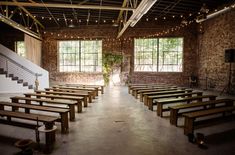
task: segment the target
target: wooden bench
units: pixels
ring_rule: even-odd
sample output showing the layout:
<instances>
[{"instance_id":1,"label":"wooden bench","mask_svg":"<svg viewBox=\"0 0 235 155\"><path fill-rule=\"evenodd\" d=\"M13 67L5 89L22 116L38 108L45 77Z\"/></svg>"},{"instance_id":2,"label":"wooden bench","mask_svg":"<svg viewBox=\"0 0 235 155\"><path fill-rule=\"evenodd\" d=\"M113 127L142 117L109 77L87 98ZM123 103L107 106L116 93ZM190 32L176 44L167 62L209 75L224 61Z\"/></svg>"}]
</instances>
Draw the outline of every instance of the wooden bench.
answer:
<instances>
[{"instance_id":1,"label":"wooden bench","mask_svg":"<svg viewBox=\"0 0 235 155\"><path fill-rule=\"evenodd\" d=\"M16 103L20 103L19 100L21 100L25 101L26 104L31 104L31 101L39 102L39 103L42 107L43 103L56 104L65 105L69 107L70 113L69 111L70 115L70 119L74 120L75 118L75 105L77 105L77 110L80 114L82 111L82 105L81 103L77 104L76 102L71 102L59 101L44 99L32 98L26 97L14 96L16 97L11 97L12 102ZM53 104L53 107L57 107L59 106L54 106ZM27 113L27 110L26 111Z\"/></svg>"},{"instance_id":2,"label":"wooden bench","mask_svg":"<svg viewBox=\"0 0 235 155\"><path fill-rule=\"evenodd\" d=\"M45 126L47 130L50 130L51 128L51 132L46 132L46 145L50 145L50 146L54 144L55 140L55 130L52 130L53 126L54 126L54 122L58 119L58 117L50 116L35 114L31 114L19 112L14 112L10 111L0 110L0 116L4 117L8 117L7 118L5 121L2 119L0 119L1 120L0 122L3 123L7 124L16 125L18 126L20 123L20 126L25 127L29 127L35 130L36 124L34 125L26 123L19 122L18 124L14 121L13 123L12 118L15 118L25 120L29 120L37 122L37 121L42 122Z\"/></svg>"},{"instance_id":3,"label":"wooden bench","mask_svg":"<svg viewBox=\"0 0 235 155\"><path fill-rule=\"evenodd\" d=\"M80 96L86 98L89 103L93 102L92 101L92 96L87 93L72 93L68 92L54 91L48 91L36 90L34 91L38 94L50 94L64 96Z\"/></svg>"},{"instance_id":4,"label":"wooden bench","mask_svg":"<svg viewBox=\"0 0 235 155\"><path fill-rule=\"evenodd\" d=\"M151 84L129 84L128 87L128 91L130 95L131 93L131 91L135 88L144 88L156 86L163 87L170 86L166 84L161 84L153 83Z\"/></svg>"},{"instance_id":5,"label":"wooden bench","mask_svg":"<svg viewBox=\"0 0 235 155\"><path fill-rule=\"evenodd\" d=\"M78 94L88 93L90 97L91 96L94 100L96 96L95 94L95 91L83 90L70 89L66 88L45 88L46 91L50 91L63 92L77 93Z\"/></svg>"},{"instance_id":6,"label":"wooden bench","mask_svg":"<svg viewBox=\"0 0 235 155\"><path fill-rule=\"evenodd\" d=\"M193 112L187 113L182 115L185 117L184 130L184 135L193 134L194 130L196 126L201 125L205 123L208 123L212 120L210 119L206 119L199 121L196 122L196 119L199 118L206 118L204 117L209 116L217 114L222 114L223 117L224 115L225 117L226 113L230 113L230 114L235 110L235 106L232 106L228 107L223 107L210 109L204 110Z\"/></svg>"},{"instance_id":7,"label":"wooden bench","mask_svg":"<svg viewBox=\"0 0 235 155\"><path fill-rule=\"evenodd\" d=\"M173 125L177 126L177 123L178 117L184 113L187 113L191 111L192 113L192 111L196 111L195 108L201 107L206 110L208 105L210 109L211 108L214 107L219 104L223 104L224 102L225 106L232 106L233 104L233 100L229 99L217 99L219 100L214 100L202 102L191 103L189 104L184 104L173 106L168 107L170 110L170 123ZM186 110L188 111L184 112L179 113L180 110L184 110L182 109L188 109Z\"/></svg>"},{"instance_id":8,"label":"wooden bench","mask_svg":"<svg viewBox=\"0 0 235 155\"><path fill-rule=\"evenodd\" d=\"M144 100L143 98L144 104L145 105L147 106L147 100L148 96L161 95L172 94L183 93L187 93L192 92L192 89L187 89L183 90L172 90L168 91L170 90L160 91L153 92L143 93L143 96Z\"/></svg>"},{"instance_id":9,"label":"wooden bench","mask_svg":"<svg viewBox=\"0 0 235 155\"><path fill-rule=\"evenodd\" d=\"M12 111L16 111L20 108L24 108L26 113L30 113L30 109L31 110L45 111L48 112L59 113L60 117L60 118L57 120L61 122L61 132L63 133L67 133L69 129L68 117L69 109L57 108L56 107L44 106L28 104L18 103L4 102L0 102L0 110L4 110L5 105L6 106L8 106L12 107Z\"/></svg>"},{"instance_id":10,"label":"wooden bench","mask_svg":"<svg viewBox=\"0 0 235 155\"><path fill-rule=\"evenodd\" d=\"M151 86L153 87L139 88L134 88L132 91L132 95L136 98L138 98L138 94L140 94L140 91L151 91L149 92L156 90L162 90L160 89L164 90L169 89L174 89L175 91L176 87L171 87L163 86L165 87L161 86Z\"/></svg>"},{"instance_id":11,"label":"wooden bench","mask_svg":"<svg viewBox=\"0 0 235 155\"><path fill-rule=\"evenodd\" d=\"M142 94L146 93L157 92L164 91L168 91L179 90L176 88L162 88L154 89L156 88L153 89L141 90L136 93L138 93L137 96L139 93L140 98L140 102L143 102L144 98L143 96L145 96Z\"/></svg>"},{"instance_id":12,"label":"wooden bench","mask_svg":"<svg viewBox=\"0 0 235 155\"><path fill-rule=\"evenodd\" d=\"M78 88L74 87L60 86L54 86L51 88L64 89L78 90L83 91L89 91L93 93L94 97L97 96L98 96L98 90L93 88Z\"/></svg>"},{"instance_id":13,"label":"wooden bench","mask_svg":"<svg viewBox=\"0 0 235 155\"><path fill-rule=\"evenodd\" d=\"M34 96L38 98L45 98L53 100L54 99L60 99L69 100L76 101L78 105L79 104L83 101L84 105L84 107L87 107L87 99L83 97L66 96L61 96L49 94L43 94L31 93L27 93L23 95L25 95L25 97L30 97Z\"/></svg>"},{"instance_id":14,"label":"wooden bench","mask_svg":"<svg viewBox=\"0 0 235 155\"><path fill-rule=\"evenodd\" d=\"M156 105L156 103L152 101L154 101L154 99L171 98L176 97L178 98L179 97L192 97L192 95L195 95L200 96L204 93L202 92L198 92L198 91L196 92L184 93L172 94L162 95L148 96L146 100L147 100L147 104L149 108L149 110L152 110L153 112L153 105Z\"/></svg>"},{"instance_id":15,"label":"wooden bench","mask_svg":"<svg viewBox=\"0 0 235 155\"><path fill-rule=\"evenodd\" d=\"M102 85L93 85L79 84L64 84L67 86L72 86L73 88L73 86L87 88L98 88L99 91L101 91L101 94L104 94L104 86Z\"/></svg>"},{"instance_id":16,"label":"wooden bench","mask_svg":"<svg viewBox=\"0 0 235 155\"><path fill-rule=\"evenodd\" d=\"M204 99L208 98L210 100L215 100L216 98L216 96L214 95L203 95L201 96L188 97L182 98L171 99L158 101L156 102L157 106L157 115L161 117L162 117L163 113L163 111L167 111L170 109L166 108L168 109L163 109L163 105L168 104L170 104L180 102L189 102L187 103L194 101L196 101L201 102L203 98Z\"/></svg>"}]
</instances>

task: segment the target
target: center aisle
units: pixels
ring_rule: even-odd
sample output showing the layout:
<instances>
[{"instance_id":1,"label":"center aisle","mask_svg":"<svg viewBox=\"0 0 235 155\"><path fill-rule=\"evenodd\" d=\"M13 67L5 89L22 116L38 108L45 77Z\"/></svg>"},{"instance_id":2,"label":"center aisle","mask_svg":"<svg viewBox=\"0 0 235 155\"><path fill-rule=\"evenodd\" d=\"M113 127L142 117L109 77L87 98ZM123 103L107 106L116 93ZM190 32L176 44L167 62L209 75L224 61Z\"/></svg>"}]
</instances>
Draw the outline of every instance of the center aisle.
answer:
<instances>
[{"instance_id":1,"label":"center aisle","mask_svg":"<svg viewBox=\"0 0 235 155\"><path fill-rule=\"evenodd\" d=\"M156 116L156 112L149 111L142 103L135 99L129 94L128 95L127 87L119 86L114 86L112 87L105 88L105 93L92 102L87 109L85 107L83 114L76 114L76 121L70 123L70 133L66 135L59 134L57 144L52 154L77 155L163 155L180 154L178 155L187 154L202 154L215 153L215 148L206 151L200 149L195 145L188 142L187 138L183 133L183 128L172 126L169 122L169 118L161 118Z\"/></svg>"}]
</instances>

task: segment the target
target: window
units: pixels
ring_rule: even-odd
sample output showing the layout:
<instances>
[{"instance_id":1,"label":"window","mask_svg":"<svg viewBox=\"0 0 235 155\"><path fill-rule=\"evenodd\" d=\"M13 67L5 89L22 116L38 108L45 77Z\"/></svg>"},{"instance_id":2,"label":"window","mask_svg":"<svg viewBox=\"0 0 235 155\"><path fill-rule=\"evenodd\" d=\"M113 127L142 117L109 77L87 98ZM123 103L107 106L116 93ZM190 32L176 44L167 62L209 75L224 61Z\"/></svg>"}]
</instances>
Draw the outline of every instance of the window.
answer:
<instances>
[{"instance_id":1,"label":"window","mask_svg":"<svg viewBox=\"0 0 235 155\"><path fill-rule=\"evenodd\" d=\"M59 41L59 70L62 72L101 72L102 70L102 62L101 64L102 56L102 41L95 40L97 41Z\"/></svg>"},{"instance_id":2,"label":"window","mask_svg":"<svg viewBox=\"0 0 235 155\"><path fill-rule=\"evenodd\" d=\"M134 62L135 68L134 66L134 71L139 71L160 72L182 72L182 66L183 46L183 38L153 38L149 39L135 39L134 48L135 53L134 57L135 61Z\"/></svg>"},{"instance_id":3,"label":"window","mask_svg":"<svg viewBox=\"0 0 235 155\"><path fill-rule=\"evenodd\" d=\"M16 41L15 44L15 50L17 54L23 57L26 57L26 52L25 45L24 41Z\"/></svg>"}]
</instances>

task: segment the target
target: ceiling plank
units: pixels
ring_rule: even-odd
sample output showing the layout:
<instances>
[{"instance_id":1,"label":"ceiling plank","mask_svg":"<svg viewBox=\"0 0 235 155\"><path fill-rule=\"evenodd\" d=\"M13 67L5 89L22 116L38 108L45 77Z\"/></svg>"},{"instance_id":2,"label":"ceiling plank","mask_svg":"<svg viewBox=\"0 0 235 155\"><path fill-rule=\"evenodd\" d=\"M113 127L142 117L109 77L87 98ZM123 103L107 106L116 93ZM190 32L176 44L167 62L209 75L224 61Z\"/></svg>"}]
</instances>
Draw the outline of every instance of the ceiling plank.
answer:
<instances>
[{"instance_id":1,"label":"ceiling plank","mask_svg":"<svg viewBox=\"0 0 235 155\"><path fill-rule=\"evenodd\" d=\"M0 5L16 6L27 7L46 7L50 8L48 7L57 8L68 8L85 9L95 9L112 10L121 10L134 11L134 8L119 7L109 6L105 6L89 5L80 5L72 4L74 5L68 4L63 4L59 3L61 4L56 3L58 4L52 3L43 3L45 4L40 3L36 3L20 2L15 3L13 2L8 2L4 1L3 3L1 0Z\"/></svg>"}]
</instances>

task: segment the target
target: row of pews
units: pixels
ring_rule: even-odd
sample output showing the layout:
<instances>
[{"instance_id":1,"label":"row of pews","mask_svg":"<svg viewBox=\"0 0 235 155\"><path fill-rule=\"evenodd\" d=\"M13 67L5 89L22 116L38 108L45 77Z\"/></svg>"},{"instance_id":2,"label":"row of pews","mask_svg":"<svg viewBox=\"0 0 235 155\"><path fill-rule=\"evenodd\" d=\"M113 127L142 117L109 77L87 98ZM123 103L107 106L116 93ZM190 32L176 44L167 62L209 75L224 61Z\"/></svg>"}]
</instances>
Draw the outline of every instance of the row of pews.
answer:
<instances>
[{"instance_id":1,"label":"row of pews","mask_svg":"<svg viewBox=\"0 0 235 155\"><path fill-rule=\"evenodd\" d=\"M162 117L164 112L168 111L170 114L170 124L177 126L178 122L178 118L182 116L184 117L184 134L187 135L193 134L195 129L199 126L202 126L203 124L207 124L213 121L221 120L229 118L234 118L233 112L235 111L234 100L225 98L226 99L217 99L217 96L213 95L206 95L202 93L204 92L199 91L195 91L191 89L163 84L130 84L128 87L128 92L134 96L135 98L140 100L140 102L144 102L144 105L148 107L149 110L153 111L155 105L157 109L156 111L158 116Z\"/></svg>"},{"instance_id":2,"label":"row of pews","mask_svg":"<svg viewBox=\"0 0 235 155\"><path fill-rule=\"evenodd\" d=\"M37 129L36 133L43 132L45 133L46 149L50 152L52 151L56 133L57 128L57 124L56 122L60 123L61 134L69 133L69 121L76 121L76 113L82 113L84 107L87 107L89 103L92 103L95 98L99 96L99 92L104 93L104 87L100 85L91 85L69 84L64 85L56 85L49 88L45 88L45 90L36 90L32 93L26 93L21 96L15 96L10 98L11 102L0 101L0 123L7 124L15 126L25 127L33 129ZM27 123L30 119L31 123ZM38 136L36 134L36 139Z\"/></svg>"}]
</instances>

